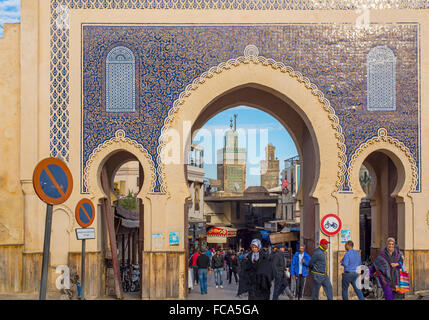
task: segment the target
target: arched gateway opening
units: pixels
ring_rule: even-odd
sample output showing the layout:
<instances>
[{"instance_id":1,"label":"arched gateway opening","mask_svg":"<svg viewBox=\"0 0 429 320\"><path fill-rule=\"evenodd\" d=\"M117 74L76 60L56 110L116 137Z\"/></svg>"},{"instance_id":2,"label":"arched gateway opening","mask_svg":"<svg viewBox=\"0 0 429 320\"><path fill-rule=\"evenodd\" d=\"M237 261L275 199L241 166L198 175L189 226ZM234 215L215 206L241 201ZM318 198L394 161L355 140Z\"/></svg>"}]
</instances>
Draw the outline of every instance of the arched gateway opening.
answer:
<instances>
[{"instance_id":1,"label":"arched gateway opening","mask_svg":"<svg viewBox=\"0 0 429 320\"><path fill-rule=\"evenodd\" d=\"M103 254L104 294L119 298L134 299L140 298L142 287L146 284L142 274L144 243L144 203L153 179L153 167L145 151L137 146L132 140L126 138L123 132L119 130L113 139L107 143L91 156L88 168L85 176L90 194L94 202L98 204L98 212L100 217L98 224L100 247Z\"/></svg>"},{"instance_id":2,"label":"arched gateway opening","mask_svg":"<svg viewBox=\"0 0 429 320\"><path fill-rule=\"evenodd\" d=\"M413 205L410 194L417 183L417 171L415 162L409 154L409 150L399 142L388 135L387 129L379 128L377 136L372 138L358 150L352 157L350 168L350 180L354 194L353 196L360 209L360 247L363 259L374 259L380 249L384 248L387 237L394 237L401 250L408 251L412 246L413 240L410 229L413 224ZM367 228L365 234L363 228Z\"/></svg>"},{"instance_id":3,"label":"arched gateway opening","mask_svg":"<svg viewBox=\"0 0 429 320\"><path fill-rule=\"evenodd\" d=\"M118 298L124 295L131 299L134 295L137 299L141 294L142 280L142 255L144 244L144 217L142 200L137 197L144 183L144 175L142 166L136 156L127 150L117 150L106 157L101 166L100 178L101 186L106 196L101 201L102 220L105 226L101 229L106 230L106 235L103 239L105 255L106 293L111 295L115 294Z\"/></svg>"},{"instance_id":4,"label":"arched gateway opening","mask_svg":"<svg viewBox=\"0 0 429 320\"><path fill-rule=\"evenodd\" d=\"M162 139L163 144L161 157L166 188L171 197L176 197L181 194L190 199L186 176L186 168L193 134L212 117L222 111L240 105L245 105L259 109L276 118L292 136L302 163L302 172L306 173L301 178L301 185L299 199L302 208L300 241L306 244L307 250L311 252L320 238L318 224L322 212L339 213L334 195L341 183L340 173L343 168L344 140L337 118L332 108L319 90L305 78L286 67L273 66L271 60L264 64L250 56L248 63L238 63L197 81L185 92L177 102L174 113L170 112L170 120L164 129ZM188 237L187 230L187 210L185 205L184 219L185 243ZM185 252L186 258L189 252Z\"/></svg>"},{"instance_id":5,"label":"arched gateway opening","mask_svg":"<svg viewBox=\"0 0 429 320\"><path fill-rule=\"evenodd\" d=\"M405 218L405 203L400 191L406 188L406 178L405 168L400 158L391 151L382 149L376 150L367 155L361 166L359 180L363 191L365 195L362 199L360 206L360 247L363 259L373 261L380 250L384 248L386 240L389 236L397 239L399 245L403 247L403 243L406 225L402 222Z\"/></svg>"},{"instance_id":6,"label":"arched gateway opening","mask_svg":"<svg viewBox=\"0 0 429 320\"><path fill-rule=\"evenodd\" d=\"M315 204L317 199L313 198L311 193L315 186L319 173L316 165L319 161L318 147L317 142L312 139L312 133L313 129L307 126L308 120L299 115L293 107L278 96L274 94L267 88L263 86L254 84L247 84L230 90L218 97L203 109L194 123L191 129L191 136L194 136L197 131L212 117L221 112L239 105L246 105L260 110L269 114L279 121L290 134L297 148L301 166L301 172L306 172L301 177L298 199L302 212L302 218L301 223L303 232L300 240L306 245L309 250L314 249L315 229L308 226L314 226L315 220ZM185 165L185 176L188 176L189 167ZM190 145L190 141L187 141L187 145ZM191 151L190 147L187 152Z\"/></svg>"}]
</instances>

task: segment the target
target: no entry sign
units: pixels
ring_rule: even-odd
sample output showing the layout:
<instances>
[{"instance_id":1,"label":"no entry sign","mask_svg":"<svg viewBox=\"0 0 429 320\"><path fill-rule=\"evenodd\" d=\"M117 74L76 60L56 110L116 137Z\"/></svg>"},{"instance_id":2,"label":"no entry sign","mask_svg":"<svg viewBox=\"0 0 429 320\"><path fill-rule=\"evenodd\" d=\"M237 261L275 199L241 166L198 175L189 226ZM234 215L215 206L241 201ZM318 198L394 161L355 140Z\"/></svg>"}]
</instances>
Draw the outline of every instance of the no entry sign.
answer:
<instances>
[{"instance_id":1,"label":"no entry sign","mask_svg":"<svg viewBox=\"0 0 429 320\"><path fill-rule=\"evenodd\" d=\"M75 217L77 222L81 227L85 228L91 225L94 219L95 215L95 211L94 206L90 200L85 198L80 200L75 209Z\"/></svg>"},{"instance_id":2,"label":"no entry sign","mask_svg":"<svg viewBox=\"0 0 429 320\"><path fill-rule=\"evenodd\" d=\"M323 217L321 221L321 229L323 233L329 236L331 236L335 235L340 232L342 225L341 219L336 215L332 214L328 214Z\"/></svg>"},{"instance_id":3,"label":"no entry sign","mask_svg":"<svg viewBox=\"0 0 429 320\"><path fill-rule=\"evenodd\" d=\"M33 186L38 197L47 204L56 205L63 203L70 197L73 187L73 182L70 170L64 162L57 158L47 158L39 162L34 171L33 176Z\"/></svg>"}]
</instances>

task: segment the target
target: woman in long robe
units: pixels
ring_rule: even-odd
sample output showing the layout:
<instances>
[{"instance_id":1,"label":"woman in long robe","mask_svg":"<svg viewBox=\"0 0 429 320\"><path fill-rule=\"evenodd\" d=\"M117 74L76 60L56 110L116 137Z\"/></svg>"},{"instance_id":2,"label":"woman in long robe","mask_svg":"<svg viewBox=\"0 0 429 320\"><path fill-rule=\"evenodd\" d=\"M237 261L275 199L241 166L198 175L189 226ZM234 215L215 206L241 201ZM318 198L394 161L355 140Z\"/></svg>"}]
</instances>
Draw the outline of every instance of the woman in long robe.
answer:
<instances>
[{"instance_id":1,"label":"woman in long robe","mask_svg":"<svg viewBox=\"0 0 429 320\"><path fill-rule=\"evenodd\" d=\"M395 246L395 240L392 238L388 238L386 248L380 252L374 263L376 274L383 289L385 298L387 300L393 300L396 298L402 298L403 294L396 292L396 286L398 286L400 282L400 270L402 266L403 262L403 256L398 247Z\"/></svg>"},{"instance_id":2,"label":"woman in long robe","mask_svg":"<svg viewBox=\"0 0 429 320\"><path fill-rule=\"evenodd\" d=\"M239 277L239 286L237 294L238 296L244 293L248 292L248 300L270 300L270 290L273 277L273 270L267 253L261 251L261 243L259 239L254 239L251 243L251 251L246 258L242 260L241 269Z\"/></svg>"}]
</instances>

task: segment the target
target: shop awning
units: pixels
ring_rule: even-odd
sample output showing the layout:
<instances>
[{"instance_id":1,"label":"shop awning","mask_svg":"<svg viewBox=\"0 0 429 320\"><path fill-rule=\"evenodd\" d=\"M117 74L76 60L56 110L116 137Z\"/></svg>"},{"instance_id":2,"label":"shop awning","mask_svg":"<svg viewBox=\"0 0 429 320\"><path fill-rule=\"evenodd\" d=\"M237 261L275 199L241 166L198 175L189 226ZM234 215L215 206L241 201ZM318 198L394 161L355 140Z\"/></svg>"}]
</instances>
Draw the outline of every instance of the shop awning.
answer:
<instances>
[{"instance_id":1,"label":"shop awning","mask_svg":"<svg viewBox=\"0 0 429 320\"><path fill-rule=\"evenodd\" d=\"M121 218L120 217L121 221L121 225L126 228L139 228L140 224L139 220L133 220Z\"/></svg>"},{"instance_id":2,"label":"shop awning","mask_svg":"<svg viewBox=\"0 0 429 320\"><path fill-rule=\"evenodd\" d=\"M290 232L286 233L272 233L268 236L270 236L270 242L273 244L285 242L296 241L298 241L298 232Z\"/></svg>"}]
</instances>

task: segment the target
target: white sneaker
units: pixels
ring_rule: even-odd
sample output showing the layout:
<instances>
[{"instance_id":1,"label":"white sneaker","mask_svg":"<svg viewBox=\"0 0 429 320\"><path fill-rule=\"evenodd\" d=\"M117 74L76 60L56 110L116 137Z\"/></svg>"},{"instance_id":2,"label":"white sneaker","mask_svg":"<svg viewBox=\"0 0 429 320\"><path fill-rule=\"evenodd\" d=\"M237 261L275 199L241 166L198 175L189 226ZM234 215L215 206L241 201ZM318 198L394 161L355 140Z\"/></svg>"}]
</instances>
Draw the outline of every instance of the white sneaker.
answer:
<instances>
[{"instance_id":1,"label":"white sneaker","mask_svg":"<svg viewBox=\"0 0 429 320\"><path fill-rule=\"evenodd\" d=\"M220 287L221 288L223 288L222 284Z\"/></svg>"},{"instance_id":2,"label":"white sneaker","mask_svg":"<svg viewBox=\"0 0 429 320\"><path fill-rule=\"evenodd\" d=\"M216 285L216 288L218 288L218 285Z\"/></svg>"}]
</instances>

